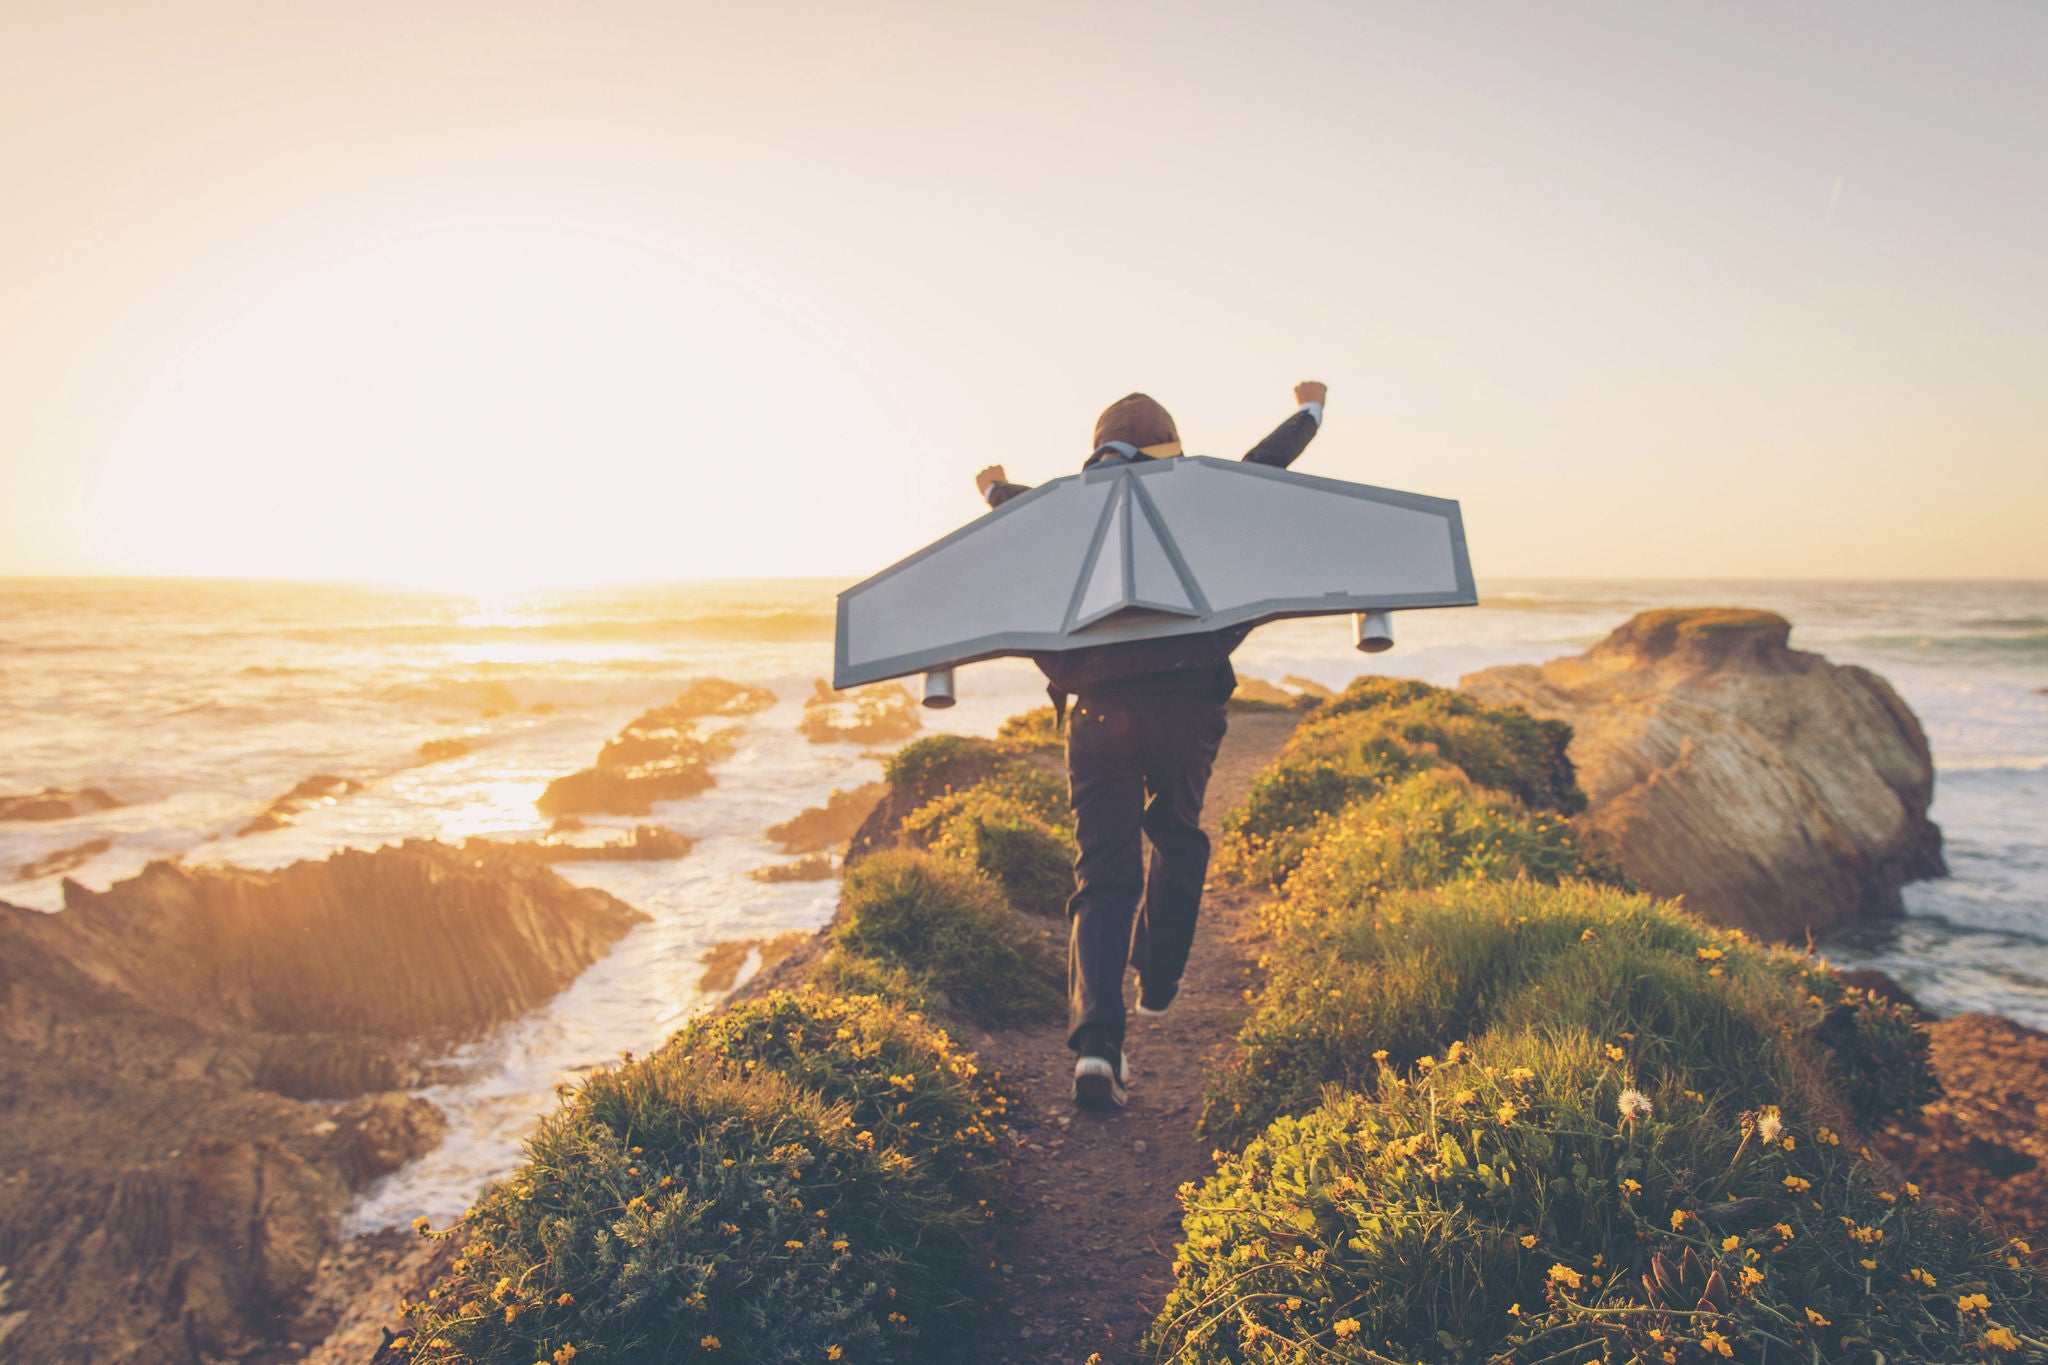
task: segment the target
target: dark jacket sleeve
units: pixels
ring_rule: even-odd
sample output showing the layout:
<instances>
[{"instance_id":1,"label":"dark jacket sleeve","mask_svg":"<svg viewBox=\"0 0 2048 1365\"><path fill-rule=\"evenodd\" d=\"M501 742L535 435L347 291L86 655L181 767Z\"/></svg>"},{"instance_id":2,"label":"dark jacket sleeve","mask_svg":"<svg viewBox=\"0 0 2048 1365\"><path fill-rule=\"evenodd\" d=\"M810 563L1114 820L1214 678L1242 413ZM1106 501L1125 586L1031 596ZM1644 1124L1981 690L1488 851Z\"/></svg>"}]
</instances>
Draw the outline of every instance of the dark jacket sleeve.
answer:
<instances>
[{"instance_id":1,"label":"dark jacket sleeve","mask_svg":"<svg viewBox=\"0 0 2048 1365\"><path fill-rule=\"evenodd\" d=\"M1005 482L999 482L991 486L985 497L992 509L1002 506L1007 501L1028 491L1031 486Z\"/></svg>"},{"instance_id":2,"label":"dark jacket sleeve","mask_svg":"<svg viewBox=\"0 0 2048 1365\"><path fill-rule=\"evenodd\" d=\"M1243 457L1244 461L1282 468L1288 467L1305 449L1319 429L1319 421L1306 409L1296 411Z\"/></svg>"}]
</instances>

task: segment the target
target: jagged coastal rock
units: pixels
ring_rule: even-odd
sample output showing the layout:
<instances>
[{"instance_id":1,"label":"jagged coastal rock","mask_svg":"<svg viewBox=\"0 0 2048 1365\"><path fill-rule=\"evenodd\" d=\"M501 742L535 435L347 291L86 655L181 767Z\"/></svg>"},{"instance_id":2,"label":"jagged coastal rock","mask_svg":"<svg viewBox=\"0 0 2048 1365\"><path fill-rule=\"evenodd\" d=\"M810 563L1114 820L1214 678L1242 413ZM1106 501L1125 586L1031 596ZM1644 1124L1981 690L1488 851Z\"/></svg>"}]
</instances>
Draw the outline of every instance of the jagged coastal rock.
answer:
<instances>
[{"instance_id":1,"label":"jagged coastal rock","mask_svg":"<svg viewBox=\"0 0 2048 1365\"><path fill-rule=\"evenodd\" d=\"M671 703L649 710L628 723L616 737L606 743L594 765L552 781L535 804L542 813L558 816L583 814L648 815L654 803L691 797L716 785L709 768L733 753L735 726L701 733L698 727L705 718L750 716L775 705L774 693L716 678L696 681Z\"/></svg>"},{"instance_id":2,"label":"jagged coastal rock","mask_svg":"<svg viewBox=\"0 0 2048 1365\"><path fill-rule=\"evenodd\" d=\"M66 882L66 910L52 915L0 903L0 1265L9 1266L17 1321L8 1344L25 1358L176 1363L241 1357L324 1336L331 1322L308 1296L321 1260L335 1251L338 1217L353 1191L434 1147L446 1122L430 1102L395 1091L422 1078L425 1047L471 1035L550 998L645 916L600 891L575 888L520 852L414 841L266 872L158 863L101 893Z\"/></svg>"},{"instance_id":3,"label":"jagged coastal rock","mask_svg":"<svg viewBox=\"0 0 2048 1365\"><path fill-rule=\"evenodd\" d=\"M120 807L125 803L102 788L66 789L47 787L35 793L0 795L0 821L43 821L58 820Z\"/></svg>"},{"instance_id":4,"label":"jagged coastal rock","mask_svg":"<svg viewBox=\"0 0 2048 1365\"><path fill-rule=\"evenodd\" d=\"M1460 689L1491 705L1517 705L1572 725L1571 757L1591 806L1584 820L1636 882L1659 895L1682 896L1688 908L1712 921L1775 939L1798 939L1867 917L1898 914L1903 883L1945 874L1939 829L1926 817L1934 784L1930 749L1917 719L1887 682L1867 670L1787 647L1791 623L1772 612L1727 608L1688 608L1642 612L1581 656L1486 670L1460 680Z\"/></svg>"}]
</instances>

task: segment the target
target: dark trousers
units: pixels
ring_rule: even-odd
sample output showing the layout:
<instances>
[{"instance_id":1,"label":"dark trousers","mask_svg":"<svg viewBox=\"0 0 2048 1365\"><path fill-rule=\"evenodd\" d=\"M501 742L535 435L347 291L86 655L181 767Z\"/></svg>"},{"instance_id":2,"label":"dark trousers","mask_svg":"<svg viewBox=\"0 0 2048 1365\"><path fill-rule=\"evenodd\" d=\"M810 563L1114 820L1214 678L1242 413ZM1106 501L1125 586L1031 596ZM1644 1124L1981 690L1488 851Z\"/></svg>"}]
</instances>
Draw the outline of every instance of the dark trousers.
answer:
<instances>
[{"instance_id":1,"label":"dark trousers","mask_svg":"<svg viewBox=\"0 0 2048 1365\"><path fill-rule=\"evenodd\" d=\"M1076 890L1069 902L1069 1047L1112 1055L1122 1047L1125 1025L1123 978L1127 964L1136 966L1142 982L1164 987L1179 981L1191 948L1211 846L1200 822L1205 790L1227 723L1224 706L1203 693L1125 693L1083 697L1068 723L1067 754L1077 842ZM1141 836L1154 850L1148 877L1144 866Z\"/></svg>"}]
</instances>

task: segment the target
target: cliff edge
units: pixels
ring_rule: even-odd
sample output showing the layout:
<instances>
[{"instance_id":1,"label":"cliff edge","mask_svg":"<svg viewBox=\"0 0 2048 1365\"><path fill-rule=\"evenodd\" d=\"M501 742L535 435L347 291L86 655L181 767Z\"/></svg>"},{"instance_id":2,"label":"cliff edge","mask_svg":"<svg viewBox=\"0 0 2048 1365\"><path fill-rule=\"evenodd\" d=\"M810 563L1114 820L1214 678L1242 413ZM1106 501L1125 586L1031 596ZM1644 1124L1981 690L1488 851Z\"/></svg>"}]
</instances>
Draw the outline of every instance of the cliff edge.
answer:
<instances>
[{"instance_id":1,"label":"cliff edge","mask_svg":"<svg viewBox=\"0 0 2048 1365\"><path fill-rule=\"evenodd\" d=\"M1903 883L1944 874L1940 831L1927 817L1934 779L1929 745L1915 716L1887 682L1867 670L1789 648L1790 622L1771 612L1732 608L1686 608L1641 612L1582 656L1486 670L1461 679L1460 689L1491 705L1516 705L1573 726L1570 755L1591 805L1585 819L1631 878L1657 895L1683 896L1687 907L1710 921L1776 939L1798 939L1867 917L1898 914Z\"/></svg>"}]
</instances>

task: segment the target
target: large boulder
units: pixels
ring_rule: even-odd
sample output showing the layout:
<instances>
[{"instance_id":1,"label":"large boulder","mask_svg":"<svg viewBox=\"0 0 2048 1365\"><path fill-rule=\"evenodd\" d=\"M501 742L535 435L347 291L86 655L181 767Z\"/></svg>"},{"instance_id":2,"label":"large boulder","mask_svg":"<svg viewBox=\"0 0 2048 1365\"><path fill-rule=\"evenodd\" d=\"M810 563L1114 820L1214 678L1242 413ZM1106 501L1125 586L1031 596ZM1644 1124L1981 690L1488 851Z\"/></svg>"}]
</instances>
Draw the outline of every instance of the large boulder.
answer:
<instances>
[{"instance_id":1,"label":"large boulder","mask_svg":"<svg viewBox=\"0 0 2048 1365\"><path fill-rule=\"evenodd\" d=\"M1585 654L1546 663L1493 668L1461 679L1460 689L1491 705L1513 704L1573 726L1570 756L1591 806L1584 820L1633 879L1654 893L1680 897L1703 918L1775 939L1797 939L1867 917L1898 914L1903 883L1944 874L1940 830L1927 818L1934 778L1929 746L1916 717L1885 680L1867 670L1788 648L1790 622L1772 612L1725 608L1687 608L1642 612Z\"/></svg>"}]
</instances>

